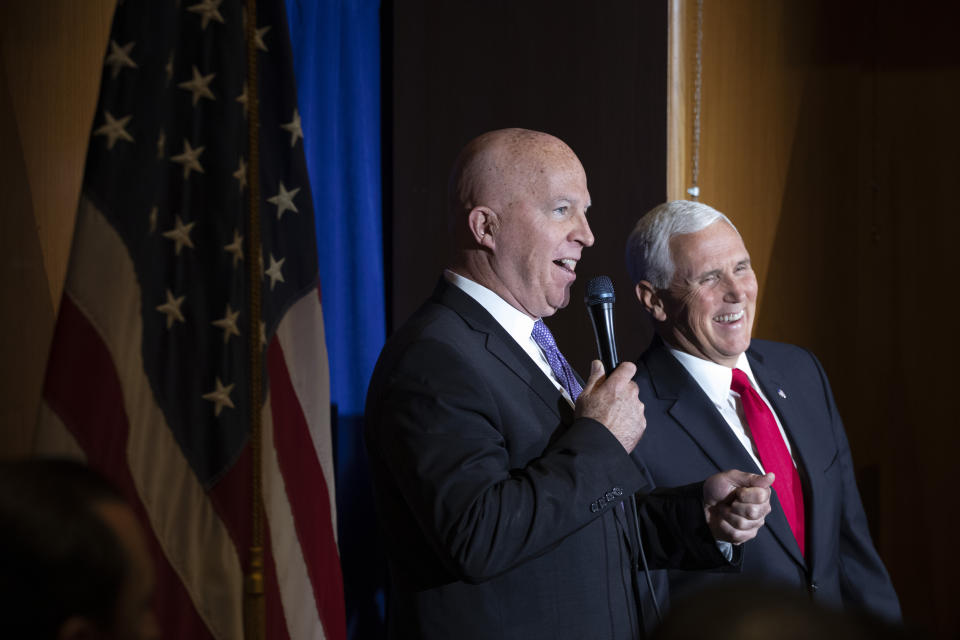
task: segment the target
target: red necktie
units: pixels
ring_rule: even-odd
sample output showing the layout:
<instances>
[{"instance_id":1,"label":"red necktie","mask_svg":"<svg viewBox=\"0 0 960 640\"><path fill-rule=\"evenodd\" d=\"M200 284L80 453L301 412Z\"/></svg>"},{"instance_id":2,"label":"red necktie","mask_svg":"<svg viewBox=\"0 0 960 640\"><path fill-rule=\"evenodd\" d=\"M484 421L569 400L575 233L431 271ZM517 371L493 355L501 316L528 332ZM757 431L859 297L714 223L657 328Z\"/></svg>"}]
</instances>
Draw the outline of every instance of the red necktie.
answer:
<instances>
[{"instance_id":1,"label":"red necktie","mask_svg":"<svg viewBox=\"0 0 960 640\"><path fill-rule=\"evenodd\" d=\"M773 485L800 549L802 555L805 551L804 505L800 479L772 412L762 398L752 386L746 374L742 370L734 368L731 389L740 395L743 411L765 472L775 472L776 478Z\"/></svg>"}]
</instances>

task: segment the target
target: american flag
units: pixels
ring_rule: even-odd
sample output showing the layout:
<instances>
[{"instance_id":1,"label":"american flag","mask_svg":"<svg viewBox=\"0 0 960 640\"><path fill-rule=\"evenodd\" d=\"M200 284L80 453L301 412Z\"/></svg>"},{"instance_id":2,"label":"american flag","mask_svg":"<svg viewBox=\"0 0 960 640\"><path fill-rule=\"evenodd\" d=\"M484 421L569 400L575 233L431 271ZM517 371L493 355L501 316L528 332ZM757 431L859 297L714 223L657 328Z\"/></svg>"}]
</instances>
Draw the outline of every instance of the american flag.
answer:
<instances>
[{"instance_id":1,"label":"american flag","mask_svg":"<svg viewBox=\"0 0 960 640\"><path fill-rule=\"evenodd\" d=\"M264 363L262 464L267 638L345 638L343 592L336 538L328 379L312 209L283 0L260 0L255 21L258 64L261 255L247 251L247 117L253 88L247 84L244 3L236 0L120 0L111 30L89 148L68 274L49 360L38 437L39 451L81 455L125 491L151 537L158 577L157 610L166 638L243 638L243 581L252 535L252 481L249 338L259 341ZM262 278L262 314L251 319L246 281L249 260L257 260Z\"/></svg>"}]
</instances>

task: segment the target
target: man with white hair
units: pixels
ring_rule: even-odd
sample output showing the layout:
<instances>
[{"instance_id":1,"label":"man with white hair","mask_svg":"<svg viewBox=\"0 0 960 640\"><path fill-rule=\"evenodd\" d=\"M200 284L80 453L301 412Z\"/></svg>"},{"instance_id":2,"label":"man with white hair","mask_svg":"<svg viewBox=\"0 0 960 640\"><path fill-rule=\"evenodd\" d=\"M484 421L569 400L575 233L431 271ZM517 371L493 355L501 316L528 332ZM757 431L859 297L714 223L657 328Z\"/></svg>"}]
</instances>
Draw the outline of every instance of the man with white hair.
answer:
<instances>
[{"instance_id":1,"label":"man with white hair","mask_svg":"<svg viewBox=\"0 0 960 640\"><path fill-rule=\"evenodd\" d=\"M775 472L772 512L745 554L741 574L670 571L671 597L723 581L758 580L794 586L827 605L867 610L886 620L900 621L900 607L889 577L871 539L854 476L850 450L825 372L815 356L800 347L751 338L758 286L747 249L732 222L717 210L698 202L674 201L659 205L641 218L627 241L626 259L638 299L652 319L656 333L653 343L637 361L636 381L649 427L632 455L645 466L658 486L680 485L726 468L748 469L756 473Z\"/></svg>"}]
</instances>

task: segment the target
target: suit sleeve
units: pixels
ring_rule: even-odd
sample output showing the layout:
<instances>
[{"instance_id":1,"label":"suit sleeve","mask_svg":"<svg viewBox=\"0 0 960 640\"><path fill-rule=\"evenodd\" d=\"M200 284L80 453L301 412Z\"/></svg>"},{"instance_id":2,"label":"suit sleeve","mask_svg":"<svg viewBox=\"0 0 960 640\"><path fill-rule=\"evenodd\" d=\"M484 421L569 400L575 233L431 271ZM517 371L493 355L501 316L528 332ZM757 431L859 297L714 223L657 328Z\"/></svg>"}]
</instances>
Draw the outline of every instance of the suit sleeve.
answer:
<instances>
[{"instance_id":1,"label":"suit sleeve","mask_svg":"<svg viewBox=\"0 0 960 640\"><path fill-rule=\"evenodd\" d=\"M379 408L374 419L375 447L424 536L451 573L466 582L483 582L550 550L563 539L618 505L622 498L644 487L643 476L634 462L602 424L589 419L577 419L544 441L542 453L520 465L512 464L510 434L544 429L533 409L521 410L503 396L503 386L478 372L475 366L454 345L423 339L411 345L388 376L378 398ZM504 424L505 419L529 424Z\"/></svg>"},{"instance_id":2,"label":"suit sleeve","mask_svg":"<svg viewBox=\"0 0 960 640\"><path fill-rule=\"evenodd\" d=\"M898 599L886 569L873 543L855 479L854 468L850 447L824 370L814 355L810 353L822 381L823 391L831 417L831 424L838 451L835 464L839 465L838 476L842 485L838 488L841 498L839 553L841 591L845 606L866 610L887 620L900 622L901 614Z\"/></svg>"},{"instance_id":3,"label":"suit sleeve","mask_svg":"<svg viewBox=\"0 0 960 640\"><path fill-rule=\"evenodd\" d=\"M732 545L732 558L728 561L721 551L706 521L703 504L703 482L698 482L687 486L672 488L659 488L649 494L637 494L638 512L645 553L651 569L715 570L738 572L742 563L743 545Z\"/></svg>"}]
</instances>

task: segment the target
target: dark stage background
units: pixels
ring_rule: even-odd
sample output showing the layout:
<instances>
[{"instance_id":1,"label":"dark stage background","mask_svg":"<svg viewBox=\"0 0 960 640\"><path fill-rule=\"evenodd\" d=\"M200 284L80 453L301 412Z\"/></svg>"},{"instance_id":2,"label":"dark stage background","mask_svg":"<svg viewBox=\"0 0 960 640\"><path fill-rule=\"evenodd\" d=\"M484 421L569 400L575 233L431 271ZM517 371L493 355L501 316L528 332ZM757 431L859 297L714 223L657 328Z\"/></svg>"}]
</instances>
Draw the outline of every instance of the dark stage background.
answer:
<instances>
[{"instance_id":1,"label":"dark stage background","mask_svg":"<svg viewBox=\"0 0 960 640\"><path fill-rule=\"evenodd\" d=\"M872 530L910 621L939 638L960 638L955 532L960 528L956 478L960 425L954 405L957 309L952 276L960 231L960 206L954 193L960 163L960 49L956 45L960 8L954 3L904 3L891 0L703 0L701 199L732 216L750 248L761 286L756 336L810 347L826 366L845 421ZM356 226L348 208L361 201L375 209L381 180L383 224L378 244L324 273L324 303L337 285L384 309L367 313L375 337L363 338L351 373L334 381L340 419L336 433L340 545L353 638L379 637L383 578L359 437L359 413L367 372L382 341L432 290L446 259L444 196L449 165L464 143L485 130L513 125L547 131L569 142L587 171L593 206L589 217L598 242L583 255L569 308L548 321L566 355L583 372L594 353L593 336L582 303L584 284L593 275L610 275L618 293L616 321L621 357L635 357L650 338L623 268L623 240L639 215L663 199L681 197L690 180L692 85L697 3L692 0L508 1L376 0L289 1L290 10L323 9L320 19L297 23L300 38L326 41L329 53L315 60L329 75L314 115L341 117L333 102L353 93L369 102L372 91L350 64L371 70L370 43L344 31L360 14L379 22L380 149L360 148L344 127L318 138L326 165L379 153L384 171L359 176L369 191L350 190L355 171L330 166L338 191L316 203L316 212ZM77 199L114 0L49 0L40 4L0 3L0 178L6 206L0 220L1 309L0 319L0 457L26 455L32 443L42 379L68 258ZM354 328L351 311L326 324ZM364 284L382 269L383 291ZM346 338L328 332L328 344L341 345Z\"/></svg>"},{"instance_id":2,"label":"dark stage background","mask_svg":"<svg viewBox=\"0 0 960 640\"><path fill-rule=\"evenodd\" d=\"M623 259L623 242L639 215L665 199L667 2L610 1L599 4L568 1L454 3L430 0L414 0L384 5L382 16L392 21L392 59L383 66L390 71L392 106L384 112L390 123L392 148L383 154L393 162L384 172L389 184L385 216L391 298L388 308L391 327L396 328L431 292L447 259L445 192L450 165L463 144L484 131L507 127L523 127L552 133L569 144L585 166L593 204L588 217L597 242L580 261L569 307L547 321L569 361L578 370L587 371L596 351L583 299L586 282L595 275L609 274L619 295L615 317L622 356L638 353L650 336L641 325Z\"/></svg>"}]
</instances>

